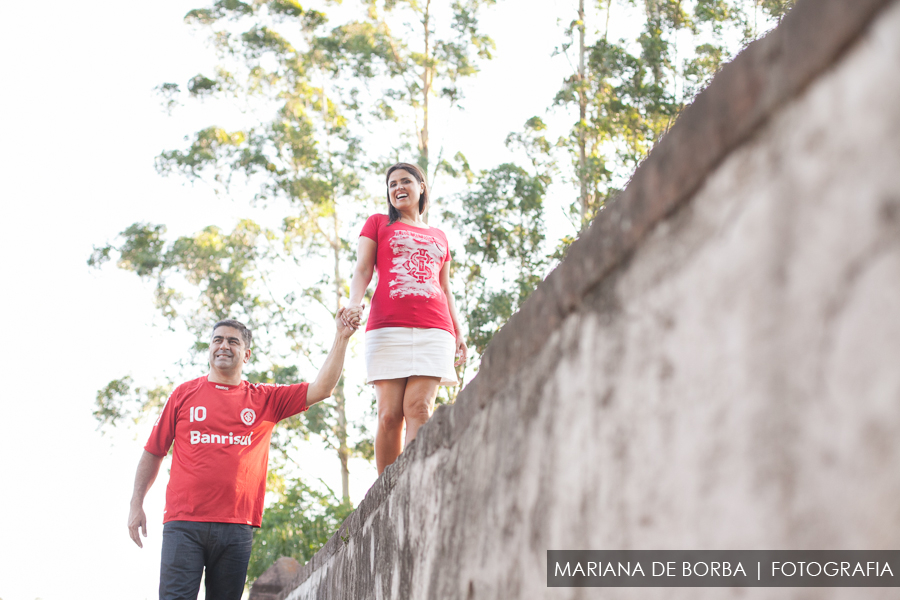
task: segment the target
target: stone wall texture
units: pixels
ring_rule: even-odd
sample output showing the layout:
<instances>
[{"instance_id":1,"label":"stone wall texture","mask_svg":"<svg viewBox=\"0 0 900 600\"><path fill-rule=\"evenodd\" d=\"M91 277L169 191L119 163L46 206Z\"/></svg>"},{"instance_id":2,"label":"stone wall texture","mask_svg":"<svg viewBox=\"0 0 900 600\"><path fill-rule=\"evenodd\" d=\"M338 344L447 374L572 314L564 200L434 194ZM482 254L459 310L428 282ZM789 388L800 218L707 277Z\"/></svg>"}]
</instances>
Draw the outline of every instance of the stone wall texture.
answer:
<instances>
[{"instance_id":1,"label":"stone wall texture","mask_svg":"<svg viewBox=\"0 0 900 600\"><path fill-rule=\"evenodd\" d=\"M896 598L891 589L546 588L547 549L895 549L900 547L900 0L801 0L780 26L725 67L638 170L629 186L572 248L568 257L495 338L475 379L452 406L440 408L396 464L387 470L343 527L307 566L284 560L261 578L250 594L254 600L370 599L787 598Z\"/></svg>"}]
</instances>

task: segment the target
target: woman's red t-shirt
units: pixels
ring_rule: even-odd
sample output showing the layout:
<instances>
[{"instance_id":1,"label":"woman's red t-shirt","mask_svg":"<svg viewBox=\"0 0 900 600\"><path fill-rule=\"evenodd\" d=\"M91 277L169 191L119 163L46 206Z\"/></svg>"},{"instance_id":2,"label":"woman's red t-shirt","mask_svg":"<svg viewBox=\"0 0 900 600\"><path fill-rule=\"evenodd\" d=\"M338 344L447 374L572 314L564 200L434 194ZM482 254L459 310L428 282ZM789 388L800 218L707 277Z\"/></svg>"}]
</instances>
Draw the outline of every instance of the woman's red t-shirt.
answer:
<instances>
[{"instance_id":1,"label":"woman's red t-shirt","mask_svg":"<svg viewBox=\"0 0 900 600\"><path fill-rule=\"evenodd\" d=\"M378 278L368 320L366 331L388 327L436 328L445 330L455 335L447 301L440 284L440 272L444 263L451 260L448 241L444 233L435 227L422 228L411 226L398 221L390 225L388 215L376 214L368 218L360 234L375 241L377 246L375 266Z\"/></svg>"}]
</instances>

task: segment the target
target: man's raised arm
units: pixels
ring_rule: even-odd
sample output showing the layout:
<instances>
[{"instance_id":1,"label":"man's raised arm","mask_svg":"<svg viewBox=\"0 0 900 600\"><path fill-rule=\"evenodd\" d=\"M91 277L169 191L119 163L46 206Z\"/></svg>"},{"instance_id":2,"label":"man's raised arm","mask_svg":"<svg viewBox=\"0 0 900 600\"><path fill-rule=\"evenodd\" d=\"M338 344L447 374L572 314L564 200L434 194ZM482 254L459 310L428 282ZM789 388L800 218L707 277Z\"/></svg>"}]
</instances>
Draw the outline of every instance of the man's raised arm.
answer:
<instances>
[{"instance_id":1,"label":"man's raised arm","mask_svg":"<svg viewBox=\"0 0 900 600\"><path fill-rule=\"evenodd\" d=\"M339 380L342 373L345 355L349 339L357 329L344 323L343 317L346 309L340 307L335 320L337 330L333 346L326 358L324 363L315 380L309 386L307 390L307 406L310 406L326 398L330 397Z\"/></svg>"},{"instance_id":2,"label":"man's raised arm","mask_svg":"<svg viewBox=\"0 0 900 600\"><path fill-rule=\"evenodd\" d=\"M141 529L143 537L147 537L146 518L143 508L143 499L157 476L164 457L159 457L144 450L137 468L128 521L128 527L130 538L142 549L142 543L137 529Z\"/></svg>"}]
</instances>

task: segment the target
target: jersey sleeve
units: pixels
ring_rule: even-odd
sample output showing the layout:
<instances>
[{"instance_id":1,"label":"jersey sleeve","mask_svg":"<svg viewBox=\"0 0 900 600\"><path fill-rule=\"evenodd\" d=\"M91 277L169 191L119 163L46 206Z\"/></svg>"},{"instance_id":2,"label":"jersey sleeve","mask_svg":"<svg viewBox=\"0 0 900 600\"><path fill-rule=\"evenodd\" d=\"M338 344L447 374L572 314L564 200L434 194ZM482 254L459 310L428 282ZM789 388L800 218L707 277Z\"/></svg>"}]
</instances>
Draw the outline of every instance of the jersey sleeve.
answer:
<instances>
[{"instance_id":1,"label":"jersey sleeve","mask_svg":"<svg viewBox=\"0 0 900 600\"><path fill-rule=\"evenodd\" d=\"M174 440L176 417L178 406L179 391L177 388L168 399L157 421L154 425L148 440L144 448L147 452L156 456L161 457L166 456Z\"/></svg>"},{"instance_id":2,"label":"jersey sleeve","mask_svg":"<svg viewBox=\"0 0 900 600\"><path fill-rule=\"evenodd\" d=\"M287 418L304 411L308 409L307 402L307 397L308 383L299 383L301 384L273 386L269 401L271 405L276 422Z\"/></svg>"},{"instance_id":3,"label":"jersey sleeve","mask_svg":"<svg viewBox=\"0 0 900 600\"><path fill-rule=\"evenodd\" d=\"M384 215L377 214L373 214L366 221L360 233L360 237L364 236L377 242L378 236L378 227L382 221L381 217Z\"/></svg>"}]
</instances>

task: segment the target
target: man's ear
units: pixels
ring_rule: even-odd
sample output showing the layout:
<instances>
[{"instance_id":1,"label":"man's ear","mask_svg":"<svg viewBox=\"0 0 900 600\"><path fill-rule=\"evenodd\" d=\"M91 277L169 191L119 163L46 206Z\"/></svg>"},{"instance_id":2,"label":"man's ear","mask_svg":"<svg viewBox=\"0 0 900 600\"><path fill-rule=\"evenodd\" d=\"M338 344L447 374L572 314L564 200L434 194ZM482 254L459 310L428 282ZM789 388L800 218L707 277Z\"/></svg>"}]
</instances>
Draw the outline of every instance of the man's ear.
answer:
<instances>
[{"instance_id":1,"label":"man's ear","mask_svg":"<svg viewBox=\"0 0 900 600\"><path fill-rule=\"evenodd\" d=\"M243 360L244 364L248 364L252 351L248 348L245 352L244 358Z\"/></svg>"}]
</instances>

